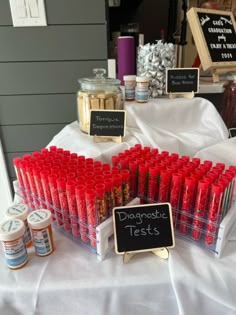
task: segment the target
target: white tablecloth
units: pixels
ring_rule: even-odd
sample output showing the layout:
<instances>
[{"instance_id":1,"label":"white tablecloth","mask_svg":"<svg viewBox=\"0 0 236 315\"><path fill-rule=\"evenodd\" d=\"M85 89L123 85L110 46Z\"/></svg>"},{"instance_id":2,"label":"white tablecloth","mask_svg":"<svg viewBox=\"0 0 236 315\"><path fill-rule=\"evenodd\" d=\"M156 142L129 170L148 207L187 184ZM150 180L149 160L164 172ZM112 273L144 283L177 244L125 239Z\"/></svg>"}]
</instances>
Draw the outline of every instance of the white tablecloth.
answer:
<instances>
[{"instance_id":1,"label":"white tablecloth","mask_svg":"<svg viewBox=\"0 0 236 315\"><path fill-rule=\"evenodd\" d=\"M235 234L231 235L227 244L222 258L218 259L210 252L180 239L176 239L176 247L170 251L170 256L168 260L162 260L150 253L137 254L128 264L122 264L122 257L116 255L112 252L104 261L99 262L95 255L54 230L56 249L52 255L42 258L37 257L31 248L29 263L22 269L17 271L11 271L6 267L2 249L0 249L0 315L47 315L51 314L112 315L158 315L162 314L175 315L206 315L210 314L219 315L236 315L236 275L235 271L236 261ZM227 140L228 133L226 127L212 104L204 99L176 99L171 101L165 100L156 100L143 105L132 103L126 105L127 113L127 134L123 143L119 144L113 142L93 143L92 138L80 132L77 122L70 124L51 140L50 145L56 145L72 151L109 162L112 155L124 150L134 144L139 143L182 154L198 155L205 159L213 157L217 158L217 151L220 160L224 158L224 154L213 148L216 143L228 148L228 154L235 145L234 141ZM234 156L227 156L227 163L236 165Z\"/></svg>"},{"instance_id":2,"label":"white tablecloth","mask_svg":"<svg viewBox=\"0 0 236 315\"><path fill-rule=\"evenodd\" d=\"M125 108L127 112L127 131L123 143L119 144L113 142L101 143L94 143L93 138L80 132L79 124L75 122L67 126L58 134L51 141L48 146L53 145L61 146L74 152L99 159L105 162L110 161L112 155L124 150L137 143L158 148L161 150L167 150L171 152L176 152L182 155L187 155L194 156L198 151L202 149L220 142L228 138L228 131L224 123L216 109L211 102L202 98L187 99L177 98L172 100L164 99L151 100L147 103L143 104L138 104L134 102L126 103Z\"/></svg>"},{"instance_id":3,"label":"white tablecloth","mask_svg":"<svg viewBox=\"0 0 236 315\"><path fill-rule=\"evenodd\" d=\"M169 261L162 260L150 253L136 254L128 264L123 265L121 256L117 256L113 253L100 263L94 254L58 233L54 232L55 237L56 249L52 255L43 258L35 256L32 251L29 262L23 269L16 271L10 271L5 265L2 250L0 250L0 315L50 315L69 314L74 315L78 314L89 315L143 315L176 314L187 315L236 315L235 291L236 287L236 275L235 271L236 259L235 242L228 243L223 258L219 259L206 251L177 238L176 247L170 251Z\"/></svg>"}]
</instances>

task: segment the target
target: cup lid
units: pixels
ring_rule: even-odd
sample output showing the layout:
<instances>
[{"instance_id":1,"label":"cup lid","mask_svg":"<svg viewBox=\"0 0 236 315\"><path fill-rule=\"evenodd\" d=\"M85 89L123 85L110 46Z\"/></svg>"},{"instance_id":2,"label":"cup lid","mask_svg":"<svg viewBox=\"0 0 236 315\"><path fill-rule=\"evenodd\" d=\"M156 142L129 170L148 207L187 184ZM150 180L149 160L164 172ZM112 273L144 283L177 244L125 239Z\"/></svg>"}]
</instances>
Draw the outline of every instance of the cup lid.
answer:
<instances>
[{"instance_id":1,"label":"cup lid","mask_svg":"<svg viewBox=\"0 0 236 315\"><path fill-rule=\"evenodd\" d=\"M12 218L23 220L23 221L26 220L27 217L29 212L29 209L27 205L22 203L18 203L13 205L6 210L5 215L6 219L14 219Z\"/></svg>"},{"instance_id":2,"label":"cup lid","mask_svg":"<svg viewBox=\"0 0 236 315\"><path fill-rule=\"evenodd\" d=\"M51 222L52 218L51 213L49 210L45 209L41 209L33 211L28 215L27 220L30 226L33 228L39 229L47 227Z\"/></svg>"},{"instance_id":3,"label":"cup lid","mask_svg":"<svg viewBox=\"0 0 236 315\"><path fill-rule=\"evenodd\" d=\"M106 69L100 68L94 68L93 71L95 75L94 77L88 78L82 78L77 81L81 84L81 87L87 89L91 90L106 89L106 87L111 86L120 86L121 81L117 79L109 78L104 76L106 73Z\"/></svg>"},{"instance_id":4,"label":"cup lid","mask_svg":"<svg viewBox=\"0 0 236 315\"><path fill-rule=\"evenodd\" d=\"M12 219L4 221L0 225L0 240L5 241L10 241L15 240L20 237L23 236L25 230L25 226L23 221L19 219Z\"/></svg>"}]
</instances>

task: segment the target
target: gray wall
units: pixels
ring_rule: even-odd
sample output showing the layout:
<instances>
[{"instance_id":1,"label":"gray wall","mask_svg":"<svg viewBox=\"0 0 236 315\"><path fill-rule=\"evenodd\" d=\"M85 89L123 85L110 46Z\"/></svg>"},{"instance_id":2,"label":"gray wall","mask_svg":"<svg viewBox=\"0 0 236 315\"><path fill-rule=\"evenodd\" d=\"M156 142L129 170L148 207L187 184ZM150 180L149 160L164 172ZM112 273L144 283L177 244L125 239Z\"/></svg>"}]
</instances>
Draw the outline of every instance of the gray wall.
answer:
<instances>
[{"instance_id":1,"label":"gray wall","mask_svg":"<svg viewBox=\"0 0 236 315\"><path fill-rule=\"evenodd\" d=\"M105 9L105 0L45 0L48 27L13 28L12 23L9 0L0 0L0 134L9 171L9 175L11 179L15 176L11 160L15 156L21 156L25 153L37 150L47 145L54 135L58 133L65 125L77 119L76 108L76 93L78 89L77 79L86 76L91 76L93 67L107 67L107 27Z\"/></svg>"}]
</instances>

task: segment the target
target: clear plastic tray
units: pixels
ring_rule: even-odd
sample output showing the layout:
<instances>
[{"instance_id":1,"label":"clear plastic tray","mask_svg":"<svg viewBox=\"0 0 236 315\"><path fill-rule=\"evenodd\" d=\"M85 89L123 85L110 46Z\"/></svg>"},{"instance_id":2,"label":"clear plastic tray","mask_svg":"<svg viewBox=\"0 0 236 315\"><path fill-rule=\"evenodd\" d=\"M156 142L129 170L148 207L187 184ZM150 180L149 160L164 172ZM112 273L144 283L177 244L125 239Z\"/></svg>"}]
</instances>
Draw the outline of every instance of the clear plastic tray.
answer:
<instances>
[{"instance_id":1,"label":"clear plastic tray","mask_svg":"<svg viewBox=\"0 0 236 315\"><path fill-rule=\"evenodd\" d=\"M172 210L173 214L173 219L175 232L175 236L205 249L212 251L219 257L221 256L226 242L231 231L236 222L236 206L234 201L233 204L224 219L217 223L215 222L211 222L213 232L207 230L206 228L209 223L205 218L197 217L197 220L202 224L201 228L197 228L200 235L198 239L192 235L194 228L193 222L196 216L176 209ZM79 226L84 228L88 233L82 233L80 228L80 235L76 236L72 234L72 230L65 230L63 225L57 225L56 215L62 215L62 211L49 204L44 200L41 200L32 194L27 193L27 191L22 191L16 181L14 184L15 192L24 202L28 204L29 200L33 200L45 203L50 210L51 207L55 211L52 215L54 219L53 226L64 235L77 243L79 243L87 248L92 252L96 254L99 260L103 260L106 256L114 247L114 237L112 216L110 217L100 224L95 227L94 228L78 220ZM127 205L135 205L140 204L140 198L135 198ZM184 214L187 218L187 222L181 220L181 215ZM186 225L186 232L185 234L181 228L182 224ZM206 243L206 237L210 238L211 242ZM72 219L69 215L67 219L71 220ZM87 241L82 240L85 237ZM37 208L31 209L29 210L34 210Z\"/></svg>"}]
</instances>

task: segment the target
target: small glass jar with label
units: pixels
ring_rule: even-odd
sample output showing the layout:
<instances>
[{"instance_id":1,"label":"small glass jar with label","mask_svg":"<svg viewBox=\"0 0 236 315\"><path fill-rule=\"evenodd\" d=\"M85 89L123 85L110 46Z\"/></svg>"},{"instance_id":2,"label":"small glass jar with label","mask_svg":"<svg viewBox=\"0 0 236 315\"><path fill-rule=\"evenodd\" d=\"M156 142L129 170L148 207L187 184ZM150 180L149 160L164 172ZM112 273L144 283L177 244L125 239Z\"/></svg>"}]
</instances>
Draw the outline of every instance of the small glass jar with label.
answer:
<instances>
[{"instance_id":1,"label":"small glass jar with label","mask_svg":"<svg viewBox=\"0 0 236 315\"><path fill-rule=\"evenodd\" d=\"M135 93L136 97L136 101L142 103L146 103L148 101L149 95L149 85L150 79L147 77L145 77L137 76L136 79L137 84Z\"/></svg>"},{"instance_id":2,"label":"small glass jar with label","mask_svg":"<svg viewBox=\"0 0 236 315\"><path fill-rule=\"evenodd\" d=\"M127 101L131 101L135 100L135 94L136 80L136 76L134 75L125 75L124 78L125 94L125 100Z\"/></svg>"}]
</instances>

